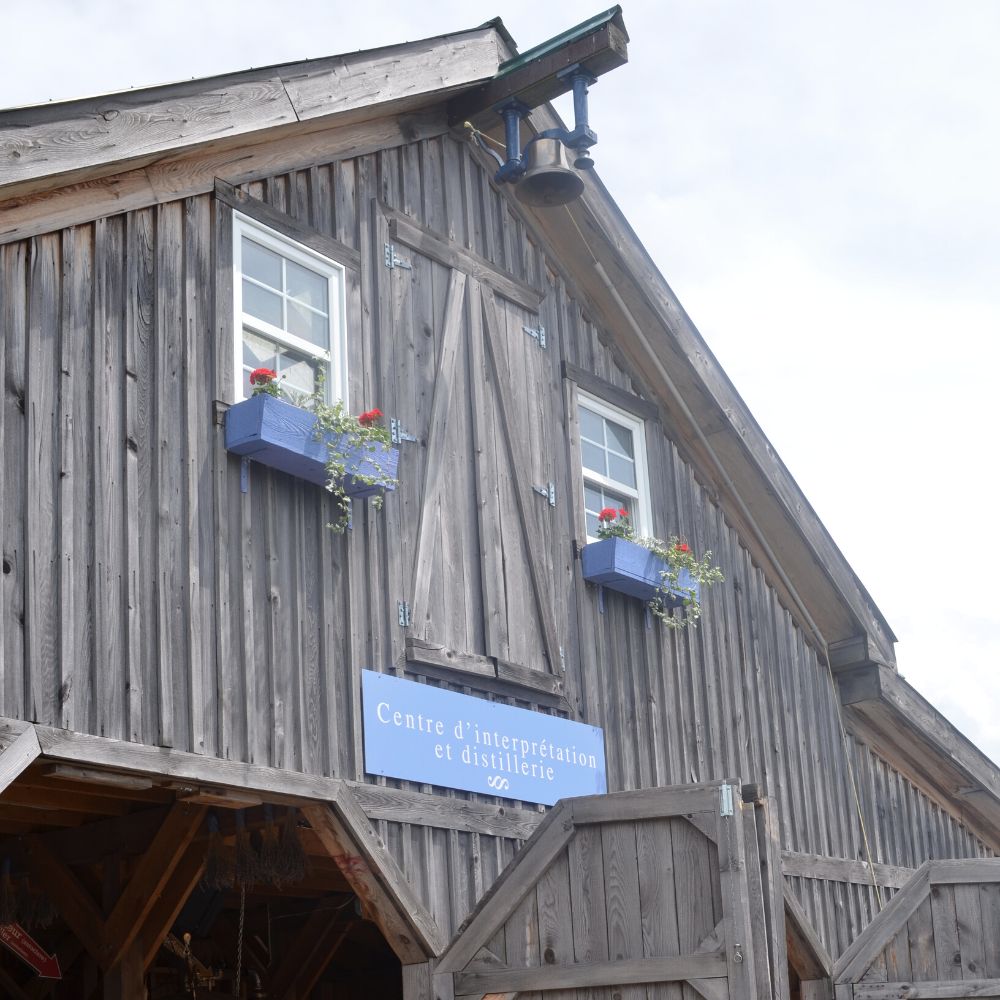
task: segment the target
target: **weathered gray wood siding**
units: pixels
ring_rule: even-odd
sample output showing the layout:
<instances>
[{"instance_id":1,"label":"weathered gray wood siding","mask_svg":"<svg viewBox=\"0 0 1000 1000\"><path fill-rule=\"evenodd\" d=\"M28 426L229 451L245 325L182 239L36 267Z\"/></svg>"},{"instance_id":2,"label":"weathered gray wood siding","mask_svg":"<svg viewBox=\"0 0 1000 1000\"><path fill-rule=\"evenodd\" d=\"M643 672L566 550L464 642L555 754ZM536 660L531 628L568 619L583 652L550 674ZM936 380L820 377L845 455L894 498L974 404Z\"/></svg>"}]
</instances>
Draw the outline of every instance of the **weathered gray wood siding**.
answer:
<instances>
[{"instance_id":1,"label":"weathered gray wood siding","mask_svg":"<svg viewBox=\"0 0 1000 1000\"><path fill-rule=\"evenodd\" d=\"M421 257L403 277L383 270L376 198L545 293L538 317L549 337L544 353L520 331L531 312L497 300L525 476L556 483L560 504L553 510L541 499L526 512L541 546L532 554L549 595L557 638L565 653L567 702L581 718L606 729L611 790L736 777L762 783L774 800L785 850L850 858L864 857L830 675L679 451L672 427L649 424L648 441L656 533L684 535L698 551L712 549L727 579L709 593L700 629L677 634L648 623L642 604L609 592L601 614L596 589L582 583L573 553L575 498L562 366L567 361L630 393L648 396L637 376L625 370L569 282L463 145L447 137L246 184L245 192L361 252L363 308L349 339L352 407L379 406L423 440L402 450L402 487L381 516L361 507L348 537L324 529L333 512L322 490L254 467L249 492L241 494L239 461L224 452L221 407L231 357L230 264L224 252L228 210L207 194L134 211L0 248L3 485L0 494L3 558L0 652L0 715L107 736L297 770L362 779L359 671L369 665L427 679L407 658L395 604L409 595L437 361L450 269ZM464 337L447 423L447 485L431 579L436 600L417 621L423 637L480 655L492 641L515 663L545 672L542 626L534 604L497 409L476 334ZM379 825L388 845L446 930L453 930L517 849L513 839L382 820ZM860 744L851 746L875 860L913 867L925 857L983 855L977 839ZM834 955L870 920L874 903L870 887L795 878L794 887ZM503 572L503 609L485 597L480 551ZM488 472L497 525L477 516L477 491ZM554 712L554 701L525 692L515 703ZM457 690L476 691L472 675Z\"/></svg>"}]
</instances>

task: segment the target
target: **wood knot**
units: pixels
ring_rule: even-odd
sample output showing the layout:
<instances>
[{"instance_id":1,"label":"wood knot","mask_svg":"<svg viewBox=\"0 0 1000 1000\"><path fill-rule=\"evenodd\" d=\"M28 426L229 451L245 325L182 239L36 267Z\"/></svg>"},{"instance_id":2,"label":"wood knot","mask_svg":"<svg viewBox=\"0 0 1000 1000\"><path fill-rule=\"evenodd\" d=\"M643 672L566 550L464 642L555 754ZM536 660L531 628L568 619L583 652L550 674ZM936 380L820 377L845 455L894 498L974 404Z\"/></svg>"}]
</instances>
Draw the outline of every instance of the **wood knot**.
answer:
<instances>
[{"instance_id":1,"label":"wood knot","mask_svg":"<svg viewBox=\"0 0 1000 1000\"><path fill-rule=\"evenodd\" d=\"M545 963L550 965L555 963L555 955L554 950L550 947L546 947L543 954L543 959Z\"/></svg>"},{"instance_id":2,"label":"wood knot","mask_svg":"<svg viewBox=\"0 0 1000 1000\"><path fill-rule=\"evenodd\" d=\"M12 565L9 559L5 558L2 561L2 571L4 575L9 575L12 571Z\"/></svg>"}]
</instances>

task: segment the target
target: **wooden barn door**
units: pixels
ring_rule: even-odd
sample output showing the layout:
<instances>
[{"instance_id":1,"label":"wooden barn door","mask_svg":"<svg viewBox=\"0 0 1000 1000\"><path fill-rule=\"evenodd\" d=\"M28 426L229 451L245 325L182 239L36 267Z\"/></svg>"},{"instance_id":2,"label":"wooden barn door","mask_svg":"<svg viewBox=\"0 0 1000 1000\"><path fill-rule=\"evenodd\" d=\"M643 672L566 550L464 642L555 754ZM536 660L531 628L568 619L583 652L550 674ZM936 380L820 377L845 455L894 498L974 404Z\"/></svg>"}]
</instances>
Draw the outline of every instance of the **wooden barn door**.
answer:
<instances>
[{"instance_id":1,"label":"wooden barn door","mask_svg":"<svg viewBox=\"0 0 1000 1000\"><path fill-rule=\"evenodd\" d=\"M376 205L376 231L385 266L379 267L378 323L384 398L391 399L401 448L400 484L392 503L397 521L390 534L399 541L386 554L390 588L405 606L407 655L413 659L516 679L523 673L545 677L561 672L560 646L552 609L553 573L551 510L548 499L532 488L552 481L554 454L545 367L550 361L524 331L540 327L541 294L466 249L392 211Z\"/></svg>"},{"instance_id":2,"label":"wooden barn door","mask_svg":"<svg viewBox=\"0 0 1000 1000\"><path fill-rule=\"evenodd\" d=\"M446 949L435 970L437 995L481 998L493 995L588 1000L748 1000L773 997L762 892L752 806L741 803L739 785L718 784L679 786L565 800L555 807Z\"/></svg>"}]
</instances>

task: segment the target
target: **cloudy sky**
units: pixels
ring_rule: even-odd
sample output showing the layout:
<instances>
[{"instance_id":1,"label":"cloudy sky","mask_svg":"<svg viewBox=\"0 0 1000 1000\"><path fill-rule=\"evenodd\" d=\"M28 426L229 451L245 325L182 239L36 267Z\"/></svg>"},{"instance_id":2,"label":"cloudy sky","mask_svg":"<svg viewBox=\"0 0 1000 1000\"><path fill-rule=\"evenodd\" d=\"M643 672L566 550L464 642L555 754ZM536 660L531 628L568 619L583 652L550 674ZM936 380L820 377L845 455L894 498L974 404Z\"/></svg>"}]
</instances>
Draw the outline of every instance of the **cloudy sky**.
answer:
<instances>
[{"instance_id":1,"label":"cloudy sky","mask_svg":"<svg viewBox=\"0 0 1000 1000\"><path fill-rule=\"evenodd\" d=\"M820 0L804 4L790 0L641 0L623 5L631 40L629 65L601 79L591 94L598 170L800 485L895 630L900 671L996 760L1000 760L1000 617L997 448L1000 338L1000 1ZM0 107L37 103L366 48L471 27L499 14L523 50L598 12L600 0L427 2L312 0L283 4L246 0L143 2L5 0Z\"/></svg>"}]
</instances>

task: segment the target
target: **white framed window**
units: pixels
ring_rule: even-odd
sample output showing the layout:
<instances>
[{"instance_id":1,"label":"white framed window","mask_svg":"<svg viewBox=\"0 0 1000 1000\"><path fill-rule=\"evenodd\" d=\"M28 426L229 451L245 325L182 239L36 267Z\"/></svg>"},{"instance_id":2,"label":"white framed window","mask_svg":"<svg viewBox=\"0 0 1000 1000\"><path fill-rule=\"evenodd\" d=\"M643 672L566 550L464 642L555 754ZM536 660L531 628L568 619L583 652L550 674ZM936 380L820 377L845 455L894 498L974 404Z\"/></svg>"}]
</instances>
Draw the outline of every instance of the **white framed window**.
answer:
<instances>
[{"instance_id":1,"label":"white framed window","mask_svg":"<svg viewBox=\"0 0 1000 1000\"><path fill-rule=\"evenodd\" d=\"M587 538L592 541L597 539L598 515L604 507L623 508L629 511L637 535L652 535L651 513L643 420L598 398L577 390L577 400L581 461Z\"/></svg>"},{"instance_id":2,"label":"white framed window","mask_svg":"<svg viewBox=\"0 0 1000 1000\"><path fill-rule=\"evenodd\" d=\"M234 311L234 402L250 396L249 374L256 368L269 368L279 375L283 392L294 401L297 396L304 398L313 392L319 372L324 372L328 400L347 397L345 294L345 272L343 266L244 215L233 212Z\"/></svg>"}]
</instances>

